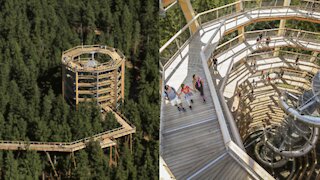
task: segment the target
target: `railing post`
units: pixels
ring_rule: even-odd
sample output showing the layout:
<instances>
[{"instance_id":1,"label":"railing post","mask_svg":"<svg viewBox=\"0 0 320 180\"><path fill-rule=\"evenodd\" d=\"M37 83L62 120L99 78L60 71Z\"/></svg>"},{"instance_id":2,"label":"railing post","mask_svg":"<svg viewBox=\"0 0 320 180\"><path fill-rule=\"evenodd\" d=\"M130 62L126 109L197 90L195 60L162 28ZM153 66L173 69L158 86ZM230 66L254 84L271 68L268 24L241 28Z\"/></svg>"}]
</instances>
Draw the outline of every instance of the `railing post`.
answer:
<instances>
[{"instance_id":1,"label":"railing post","mask_svg":"<svg viewBox=\"0 0 320 180\"><path fill-rule=\"evenodd\" d=\"M316 51L314 52L313 53L311 59L310 57L310 62L314 62L317 58L317 56L318 56L320 52Z\"/></svg>"}]
</instances>

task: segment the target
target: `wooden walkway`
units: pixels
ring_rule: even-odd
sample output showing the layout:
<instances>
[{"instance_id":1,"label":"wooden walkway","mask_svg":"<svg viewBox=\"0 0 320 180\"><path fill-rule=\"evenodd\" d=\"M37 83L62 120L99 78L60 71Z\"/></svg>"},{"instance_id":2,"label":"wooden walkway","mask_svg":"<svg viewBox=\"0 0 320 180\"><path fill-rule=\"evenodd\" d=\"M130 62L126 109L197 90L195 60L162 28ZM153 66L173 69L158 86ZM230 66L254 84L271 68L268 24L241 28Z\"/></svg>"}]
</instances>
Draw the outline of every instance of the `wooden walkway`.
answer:
<instances>
[{"instance_id":1,"label":"wooden walkway","mask_svg":"<svg viewBox=\"0 0 320 180\"><path fill-rule=\"evenodd\" d=\"M248 168L244 168L243 164L239 163L226 151L217 117L214 108L213 103L209 101L204 105L199 102L199 96L195 96L197 100L192 111L189 110L185 113L179 113L175 108L167 104L162 107L161 125L161 155L173 174L178 179L252 179L248 172L258 172L268 177L263 179L272 179L272 177L267 173L257 164L253 160L246 163L252 165ZM167 61L168 63L164 65L165 69L164 78L168 84L177 88L182 83L190 83L192 74L195 72L204 78L203 71L199 56L200 52L200 48L209 43L208 49L204 48L203 57L209 57L215 46L220 39L219 37L212 37L213 35L218 36L222 32L221 34L235 30L239 27L247 25L253 22L264 20L287 19L305 20L313 22L319 22L320 18L318 11L309 16L305 14L309 11L286 7L278 7L280 8L257 9L251 10L239 16L230 16L226 17L224 28L218 25L222 22L217 20L208 23L199 30L201 37L197 34L193 36L187 41L187 45L179 47L178 55ZM315 43L309 43L309 41L299 41L299 43L283 38L279 46L286 45L305 48L318 51L318 45ZM228 56L218 57L220 77L219 80L225 76L231 60ZM175 43L178 38L169 40L164 46L160 48L160 54L171 43ZM247 155L243 152L237 150L238 159ZM208 87L204 88L208 99L210 99ZM240 50L239 49L230 53L229 57ZM236 58L240 60L247 54L242 53L243 57ZM253 40L249 45L256 43ZM237 76L233 78L239 80ZM251 158L247 157L245 161ZM249 74L251 72L243 72ZM223 52L224 56L227 53ZM178 32L182 34L182 31Z\"/></svg>"},{"instance_id":2,"label":"wooden walkway","mask_svg":"<svg viewBox=\"0 0 320 180\"><path fill-rule=\"evenodd\" d=\"M179 112L176 107L172 107L169 103L164 105L163 110L162 125L162 156L168 166L176 179L202 179L202 175L213 173L215 173L215 167L219 165L216 161L227 151L222 136L219 123L216 114L212 98L209 92L209 88L207 85L204 72L200 58L200 48L201 46L200 35L194 37L189 46L189 58L184 59L188 65L187 70L187 75L184 81L184 83L192 87L192 75L195 74L199 75L205 82L204 92L206 97L206 103L203 103L201 98L199 92L195 93L193 98L194 100L193 108L191 111L181 95L183 104L187 111L185 112ZM245 177L249 176L247 172L232 158L228 158L221 160L226 163L234 163L232 167L240 169L238 175ZM205 177L210 179L214 179L212 175ZM179 76L178 71L173 76ZM168 84L175 87L180 85ZM224 177L217 175L217 177Z\"/></svg>"},{"instance_id":3,"label":"wooden walkway","mask_svg":"<svg viewBox=\"0 0 320 180\"><path fill-rule=\"evenodd\" d=\"M222 158L217 161L215 166L212 166L198 175L193 178L195 179L215 179L234 180L248 180L255 179L250 176L247 173L229 154L225 154Z\"/></svg>"},{"instance_id":4,"label":"wooden walkway","mask_svg":"<svg viewBox=\"0 0 320 180\"><path fill-rule=\"evenodd\" d=\"M26 141L0 141L0 150L28 150L41 151L68 152L72 152L80 150L86 147L87 143L92 140L101 142L100 143L101 148L111 147L116 145L115 139L131 134L136 132L136 128L133 126L128 124L126 121L110 108L106 106L101 107L107 112L111 111L115 116L116 119L121 126L122 127L103 132L90 137L86 137L86 138L71 142L48 142Z\"/></svg>"}]
</instances>

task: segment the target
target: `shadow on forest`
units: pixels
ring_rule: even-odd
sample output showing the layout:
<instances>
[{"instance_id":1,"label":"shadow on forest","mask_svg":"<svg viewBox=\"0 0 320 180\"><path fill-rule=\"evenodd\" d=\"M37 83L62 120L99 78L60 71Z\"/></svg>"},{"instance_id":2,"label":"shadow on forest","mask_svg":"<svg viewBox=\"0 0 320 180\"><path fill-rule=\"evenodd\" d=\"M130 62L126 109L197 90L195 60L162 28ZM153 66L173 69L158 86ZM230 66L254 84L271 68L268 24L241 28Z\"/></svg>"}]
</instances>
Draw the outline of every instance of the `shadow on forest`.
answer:
<instances>
[{"instance_id":1,"label":"shadow on forest","mask_svg":"<svg viewBox=\"0 0 320 180\"><path fill-rule=\"evenodd\" d=\"M47 70L41 74L40 75L38 79L38 85L41 90L41 91L43 94L47 94L50 88L51 89L52 89L55 95L62 94L62 82L61 71L61 67L59 64L58 66L52 67Z\"/></svg>"}]
</instances>

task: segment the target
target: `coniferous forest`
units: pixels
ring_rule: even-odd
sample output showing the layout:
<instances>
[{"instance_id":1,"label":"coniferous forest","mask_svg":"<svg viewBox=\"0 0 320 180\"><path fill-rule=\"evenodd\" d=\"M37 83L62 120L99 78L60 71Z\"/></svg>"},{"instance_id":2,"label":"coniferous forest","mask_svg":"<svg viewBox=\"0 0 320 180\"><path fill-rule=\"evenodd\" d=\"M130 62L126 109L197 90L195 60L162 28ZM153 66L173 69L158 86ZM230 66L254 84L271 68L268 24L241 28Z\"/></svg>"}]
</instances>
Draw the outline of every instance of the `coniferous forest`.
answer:
<instances>
[{"instance_id":1,"label":"coniferous forest","mask_svg":"<svg viewBox=\"0 0 320 180\"><path fill-rule=\"evenodd\" d=\"M75 152L75 163L69 153L50 153L56 170L60 178L65 179L158 179L158 154L159 105L158 56L159 43L158 34L158 1L150 0L145 1L123 0L64 0L60 1L52 0L0 0L0 128L0 139L7 140L40 141L66 142L83 138L118 126L111 113L107 117L107 121L101 121L99 109L95 103L86 103L79 106L78 110L66 103L61 94L61 56L63 51L81 44L103 44L120 49L125 55L127 59L125 94L125 102L122 108L122 112L136 127L136 132L133 136L133 152L131 153L127 145L120 142L119 149L120 158L118 160L117 167L108 165L108 148L102 150L97 142L91 142L86 149ZM0 151L0 179L27 179L54 178L54 173L45 153L32 151Z\"/></svg>"}]
</instances>

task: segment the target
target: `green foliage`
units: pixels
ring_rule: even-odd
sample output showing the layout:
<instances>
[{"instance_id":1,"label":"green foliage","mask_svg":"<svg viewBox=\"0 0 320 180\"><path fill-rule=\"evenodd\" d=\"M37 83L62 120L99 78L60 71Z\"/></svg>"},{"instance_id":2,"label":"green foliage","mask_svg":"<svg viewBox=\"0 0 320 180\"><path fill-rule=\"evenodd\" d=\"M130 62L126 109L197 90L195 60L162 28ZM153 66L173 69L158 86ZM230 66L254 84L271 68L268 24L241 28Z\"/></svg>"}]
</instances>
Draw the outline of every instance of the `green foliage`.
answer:
<instances>
[{"instance_id":1,"label":"green foliage","mask_svg":"<svg viewBox=\"0 0 320 180\"><path fill-rule=\"evenodd\" d=\"M137 126L137 132L133 137L133 153L129 151L121 138L118 143L120 157L117 168L108 167L108 148L102 150L97 143L89 144L87 149L75 153L75 164L68 154L60 153L50 153L56 170L61 178L88 179L143 179L142 177L158 179L154 172L158 170L158 153L148 152L158 145L159 113L158 83L158 51L159 47L158 26L158 1L139 1L95 0L91 1L77 0L59 1L49 0L43 1L33 0L23 1L0 1L0 10L0 45L0 124L2 128L0 138L8 140L47 141L68 141L77 140L119 126L112 114L101 115L99 107L93 103L85 103L79 106L78 111L66 103L61 94L61 55L63 51L75 46L83 44L103 44L120 49L132 63L134 68L126 70L126 98L122 110L128 119ZM53 179L52 167L44 153L17 151L2 151L0 155L0 179L39 179L43 175L47 178ZM148 164L144 165L144 157L148 153ZM141 169L150 174L138 174Z\"/></svg>"}]
</instances>

